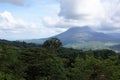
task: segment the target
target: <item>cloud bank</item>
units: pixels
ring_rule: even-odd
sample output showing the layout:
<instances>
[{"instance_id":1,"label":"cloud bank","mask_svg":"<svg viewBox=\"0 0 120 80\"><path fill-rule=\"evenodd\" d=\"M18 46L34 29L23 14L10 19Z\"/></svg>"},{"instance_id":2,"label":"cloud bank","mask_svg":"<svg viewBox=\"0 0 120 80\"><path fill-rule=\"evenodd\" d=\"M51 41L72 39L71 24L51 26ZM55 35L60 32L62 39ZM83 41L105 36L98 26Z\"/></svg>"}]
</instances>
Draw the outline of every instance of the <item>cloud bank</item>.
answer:
<instances>
[{"instance_id":1,"label":"cloud bank","mask_svg":"<svg viewBox=\"0 0 120 80\"><path fill-rule=\"evenodd\" d=\"M100 1L98 0L60 0L60 5L61 9L59 15L65 17L63 18L72 19L85 19L88 20L86 19L102 18L105 16L104 9Z\"/></svg>"},{"instance_id":2,"label":"cloud bank","mask_svg":"<svg viewBox=\"0 0 120 80\"><path fill-rule=\"evenodd\" d=\"M38 25L34 23L29 23L21 19L16 19L10 12L6 11L5 11L1 13L0 14L0 34L1 36L0 37L4 39L8 39L12 40L15 39L13 40L20 39L26 39L37 38L38 36L42 36L44 33L47 37L47 35L44 30L47 30L49 34L50 33L54 33L56 32L52 32L52 31L48 29Z\"/></svg>"},{"instance_id":3,"label":"cloud bank","mask_svg":"<svg viewBox=\"0 0 120 80\"><path fill-rule=\"evenodd\" d=\"M92 28L108 31L120 31L120 1L118 0L59 0L60 6L60 10L57 18L53 19L51 17L51 19L49 18L45 19L45 21L47 25L65 28L76 26L84 26L89 25L87 26L92 26ZM51 22L54 24L49 24L49 22ZM48 25L47 23L48 21Z\"/></svg>"},{"instance_id":4,"label":"cloud bank","mask_svg":"<svg viewBox=\"0 0 120 80\"><path fill-rule=\"evenodd\" d=\"M22 19L18 19L13 16L11 12L5 11L1 13L0 14L0 38L3 39L15 40L22 39L32 39L39 38L43 38L47 37L52 36L59 33L60 32L62 32L60 31L65 29L53 28L48 28L43 26L36 23L31 23L27 22Z\"/></svg>"}]
</instances>

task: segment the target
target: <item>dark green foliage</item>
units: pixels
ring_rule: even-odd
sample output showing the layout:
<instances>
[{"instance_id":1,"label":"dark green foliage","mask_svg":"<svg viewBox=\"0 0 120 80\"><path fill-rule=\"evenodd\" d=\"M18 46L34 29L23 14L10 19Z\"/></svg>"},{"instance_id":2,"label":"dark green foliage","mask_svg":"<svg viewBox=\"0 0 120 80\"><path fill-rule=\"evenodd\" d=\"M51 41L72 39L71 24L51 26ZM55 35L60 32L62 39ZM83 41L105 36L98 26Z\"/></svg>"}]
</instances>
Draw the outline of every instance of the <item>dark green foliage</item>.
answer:
<instances>
[{"instance_id":1,"label":"dark green foliage","mask_svg":"<svg viewBox=\"0 0 120 80\"><path fill-rule=\"evenodd\" d=\"M106 59L109 58L111 56L115 56L116 55L114 51L110 50L95 50L97 51L93 51L95 59L96 58Z\"/></svg>"},{"instance_id":2,"label":"dark green foliage","mask_svg":"<svg viewBox=\"0 0 120 80\"><path fill-rule=\"evenodd\" d=\"M112 46L109 48L116 50L118 50L119 52L120 48L120 44Z\"/></svg>"},{"instance_id":3,"label":"dark green foliage","mask_svg":"<svg viewBox=\"0 0 120 80\"><path fill-rule=\"evenodd\" d=\"M25 72L26 74L25 79L28 80L33 80L44 79L44 78L48 80L57 80L55 79L60 80L64 80L65 78L64 70L65 72L62 61L58 58L60 57L57 57L56 53L49 53L46 49L42 48L32 48L21 52L21 56L20 60L24 63L26 64L27 68Z\"/></svg>"},{"instance_id":4,"label":"dark green foliage","mask_svg":"<svg viewBox=\"0 0 120 80\"><path fill-rule=\"evenodd\" d=\"M97 50L93 51L91 50L85 51L68 48L64 48L63 49L62 44L59 39L55 38L53 38L51 39L46 41L43 45L44 46L32 44L30 44L22 42L13 42L4 40L0 40L0 80L120 80L120 54L116 54L114 51L110 50Z\"/></svg>"},{"instance_id":5,"label":"dark green foliage","mask_svg":"<svg viewBox=\"0 0 120 80\"><path fill-rule=\"evenodd\" d=\"M22 49L27 48L37 47L41 47L41 45L37 45L33 43L28 43L17 41L10 41L4 40L0 40L0 47L9 46L10 46Z\"/></svg>"},{"instance_id":6,"label":"dark green foliage","mask_svg":"<svg viewBox=\"0 0 120 80\"><path fill-rule=\"evenodd\" d=\"M47 40L43 43L43 47L51 49L53 49L58 50L61 46L62 48L62 44L60 40L56 38L52 38L48 40Z\"/></svg>"}]
</instances>

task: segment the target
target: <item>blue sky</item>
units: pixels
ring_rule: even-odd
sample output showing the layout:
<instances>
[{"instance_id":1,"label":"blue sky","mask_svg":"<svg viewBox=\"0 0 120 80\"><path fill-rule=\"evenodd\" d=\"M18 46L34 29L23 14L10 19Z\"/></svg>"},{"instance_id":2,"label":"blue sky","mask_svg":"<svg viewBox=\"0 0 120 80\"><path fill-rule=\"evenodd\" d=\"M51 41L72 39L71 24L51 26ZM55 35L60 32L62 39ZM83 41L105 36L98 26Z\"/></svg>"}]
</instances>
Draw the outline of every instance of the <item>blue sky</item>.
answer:
<instances>
[{"instance_id":1,"label":"blue sky","mask_svg":"<svg viewBox=\"0 0 120 80\"><path fill-rule=\"evenodd\" d=\"M0 5L0 13L6 15L2 17L3 19L7 19L6 18L5 16L9 16L7 17L8 19L10 15L11 17L12 15L12 19L13 17L16 22L17 20L17 24L19 24L13 27L15 27L19 26L19 28L23 29L23 30L21 30L17 28L13 29L13 33L11 29L5 30L7 29L0 29L0 32L2 36L0 36L0 38L5 39L11 40L22 39L27 39L42 38L51 36L57 34L55 27L54 29L52 29L47 27L42 23L44 18L48 16L53 17L53 18L56 17L59 10L59 3L55 0L42 0L34 1L36 0L27 1L27 0L23 2L22 1L22 5L12 3L12 1L14 2L15 0L11 0L11 4L10 2L7 3L6 1L5 3L1 2ZM21 26L18 25L20 24L18 19L19 19L25 23L23 24L25 25ZM0 27L4 27L3 28L7 26L7 25L1 25ZM32 23L33 27L32 28L30 27L29 26L31 26ZM12 27L14 26L8 26L9 27L7 28ZM26 27L28 26L29 27L27 28L24 27ZM25 29L27 30L24 31L24 30ZM8 24L7 22L6 24ZM14 25L14 23L12 24ZM34 27L34 31L33 29ZM9 21L10 23L10 20ZM4 24L4 21L3 22Z\"/></svg>"},{"instance_id":2,"label":"blue sky","mask_svg":"<svg viewBox=\"0 0 120 80\"><path fill-rule=\"evenodd\" d=\"M58 2L55 1L57 0L42 0L36 1L38 0L34 1L35 0L32 1L28 1L30 2L24 1L26 2L22 4L24 5L16 5L8 3L0 3L0 11L1 13L5 11L7 11L11 13L12 13L12 15L16 18L21 18L28 21L31 20L29 21L34 21L37 20L32 18L35 17L36 17L38 21L39 20L41 20L39 19L47 16L55 16L56 15L56 11L58 11L58 5L59 7Z\"/></svg>"},{"instance_id":3,"label":"blue sky","mask_svg":"<svg viewBox=\"0 0 120 80\"><path fill-rule=\"evenodd\" d=\"M3 39L13 40L26 39L36 39L43 38L55 35L60 33L63 32L69 28L76 26L82 27L87 25L96 30L106 32L120 32L120 1L118 0L74 0L0 0L0 38Z\"/></svg>"}]
</instances>

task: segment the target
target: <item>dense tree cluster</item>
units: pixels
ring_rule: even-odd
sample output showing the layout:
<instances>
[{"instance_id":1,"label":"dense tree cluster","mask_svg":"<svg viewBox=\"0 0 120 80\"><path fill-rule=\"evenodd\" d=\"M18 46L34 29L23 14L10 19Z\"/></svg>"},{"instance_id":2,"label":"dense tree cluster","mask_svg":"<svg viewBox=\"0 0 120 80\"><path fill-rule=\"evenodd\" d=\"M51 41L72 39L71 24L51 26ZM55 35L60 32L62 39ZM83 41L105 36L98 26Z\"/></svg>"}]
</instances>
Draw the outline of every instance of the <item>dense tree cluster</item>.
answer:
<instances>
[{"instance_id":1,"label":"dense tree cluster","mask_svg":"<svg viewBox=\"0 0 120 80\"><path fill-rule=\"evenodd\" d=\"M59 39L55 38L53 38L44 42L43 46L30 43L28 44L29 43L15 41L13 42L4 40L0 40L0 80L120 80L120 55L111 50L90 50L86 51L78 50L70 48L64 48L63 49L62 44Z\"/></svg>"}]
</instances>

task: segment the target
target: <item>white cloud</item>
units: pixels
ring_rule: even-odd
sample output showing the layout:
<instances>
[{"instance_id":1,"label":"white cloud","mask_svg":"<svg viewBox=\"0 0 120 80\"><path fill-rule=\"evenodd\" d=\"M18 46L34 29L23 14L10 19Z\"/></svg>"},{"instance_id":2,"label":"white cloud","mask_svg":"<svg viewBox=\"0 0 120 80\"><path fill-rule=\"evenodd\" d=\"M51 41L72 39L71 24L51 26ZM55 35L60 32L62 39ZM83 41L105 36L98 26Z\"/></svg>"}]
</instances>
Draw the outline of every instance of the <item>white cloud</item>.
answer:
<instances>
[{"instance_id":1,"label":"white cloud","mask_svg":"<svg viewBox=\"0 0 120 80\"><path fill-rule=\"evenodd\" d=\"M36 38L47 37L51 35L53 35L57 32L55 31L59 31L57 29L55 30L50 29L52 28L48 29L50 28L46 28L41 25L41 26L37 24L33 23L29 23L21 19L17 19L14 17L13 16L10 12L6 11L2 13L0 13L0 36L1 34L0 38L15 40L16 39L27 39Z\"/></svg>"},{"instance_id":2,"label":"white cloud","mask_svg":"<svg viewBox=\"0 0 120 80\"><path fill-rule=\"evenodd\" d=\"M90 19L99 18L103 18L105 13L104 14L104 9L100 1L98 0L60 0L60 8L61 6L60 14L59 15L69 19Z\"/></svg>"},{"instance_id":3,"label":"white cloud","mask_svg":"<svg viewBox=\"0 0 120 80\"><path fill-rule=\"evenodd\" d=\"M18 30L25 28L29 28L28 27L27 23L20 19L15 19L10 12L6 11L2 13L0 13L0 30L8 31L12 31L11 32L17 29Z\"/></svg>"},{"instance_id":4,"label":"white cloud","mask_svg":"<svg viewBox=\"0 0 120 80\"><path fill-rule=\"evenodd\" d=\"M55 18L50 17L46 17L43 19L43 23L45 27L46 26L50 28L51 27L62 28L66 28L67 30L67 28L79 26L80 27L88 25L92 26L92 25L96 26L96 23L99 24L97 21L93 20L89 21L85 20L81 20L71 19L67 19L63 17L59 17L59 16Z\"/></svg>"},{"instance_id":5,"label":"white cloud","mask_svg":"<svg viewBox=\"0 0 120 80\"><path fill-rule=\"evenodd\" d=\"M61 7L60 11L59 16L65 18L64 20L68 23L72 24L73 21L73 26L81 26L88 25L93 26L100 25L102 20L105 18L105 11L102 4L101 4L100 0L59 0L60 2L60 7Z\"/></svg>"},{"instance_id":6,"label":"white cloud","mask_svg":"<svg viewBox=\"0 0 120 80\"><path fill-rule=\"evenodd\" d=\"M0 3L8 3L16 5L24 5L24 4L26 0L0 0Z\"/></svg>"},{"instance_id":7,"label":"white cloud","mask_svg":"<svg viewBox=\"0 0 120 80\"><path fill-rule=\"evenodd\" d=\"M42 23L46 26L53 27L58 24L56 23L59 23L59 18L54 19L51 17L44 17L42 21L44 22Z\"/></svg>"},{"instance_id":8,"label":"white cloud","mask_svg":"<svg viewBox=\"0 0 120 80\"><path fill-rule=\"evenodd\" d=\"M44 20L44 23L48 24L45 26L52 26L64 28L72 27L77 26L84 26L89 25L87 26L92 26L92 28L100 29L105 30L111 31L113 30L120 31L117 29L120 29L120 1L118 0L59 0L60 6L60 10L58 16L59 17L54 18L50 18L50 17Z\"/></svg>"},{"instance_id":9,"label":"white cloud","mask_svg":"<svg viewBox=\"0 0 120 80\"><path fill-rule=\"evenodd\" d=\"M120 1L118 0L113 0L115 1L109 0L111 1L107 0L103 2L105 10L106 10L106 19L104 19L102 23L103 23L103 26L108 26L106 27L102 27L103 29L106 28L110 30L116 29L114 30L120 29Z\"/></svg>"},{"instance_id":10,"label":"white cloud","mask_svg":"<svg viewBox=\"0 0 120 80\"><path fill-rule=\"evenodd\" d=\"M35 23L31 23L27 22L22 19L18 19L13 16L10 12L6 11L1 13L0 14L0 36L1 34L0 38L12 40L25 39L35 39L48 37L53 36L62 32L66 30L66 29L57 28L53 27L46 27L43 25L39 25L43 23L41 21L39 24ZM48 25L55 25L54 22L51 21L52 19L48 17L46 17L46 21L50 21Z\"/></svg>"}]
</instances>

